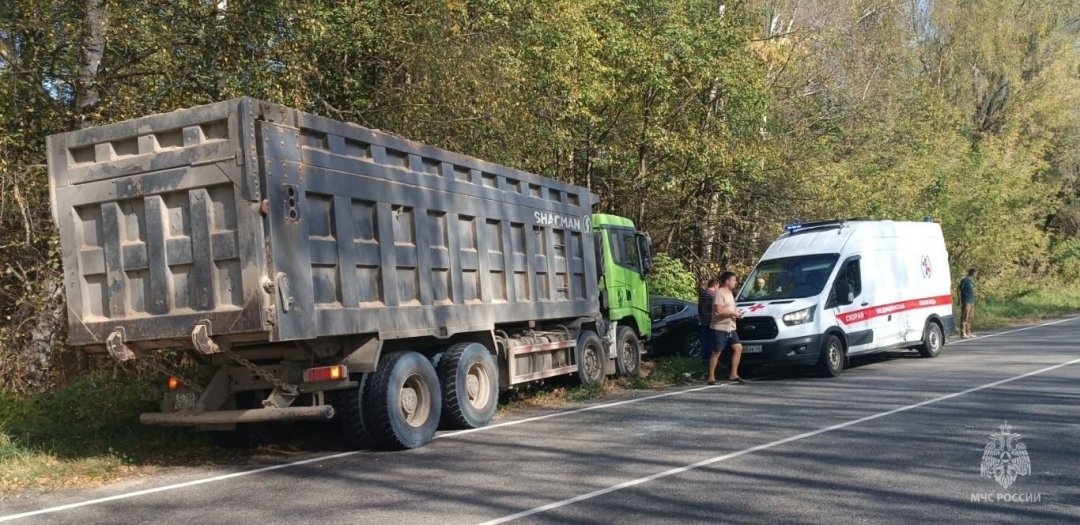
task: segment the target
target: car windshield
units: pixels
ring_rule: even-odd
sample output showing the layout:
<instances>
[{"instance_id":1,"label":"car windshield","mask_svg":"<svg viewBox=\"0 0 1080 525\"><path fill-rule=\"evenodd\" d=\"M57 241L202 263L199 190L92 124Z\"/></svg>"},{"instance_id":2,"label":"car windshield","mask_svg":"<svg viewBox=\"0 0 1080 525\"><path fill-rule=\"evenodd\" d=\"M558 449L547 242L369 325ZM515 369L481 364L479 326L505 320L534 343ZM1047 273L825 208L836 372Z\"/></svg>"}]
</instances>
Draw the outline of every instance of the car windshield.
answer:
<instances>
[{"instance_id":1,"label":"car windshield","mask_svg":"<svg viewBox=\"0 0 1080 525\"><path fill-rule=\"evenodd\" d=\"M816 296L822 291L839 257L838 253L810 255L781 258L761 261L745 282L738 296L738 301L763 301L802 298Z\"/></svg>"}]
</instances>

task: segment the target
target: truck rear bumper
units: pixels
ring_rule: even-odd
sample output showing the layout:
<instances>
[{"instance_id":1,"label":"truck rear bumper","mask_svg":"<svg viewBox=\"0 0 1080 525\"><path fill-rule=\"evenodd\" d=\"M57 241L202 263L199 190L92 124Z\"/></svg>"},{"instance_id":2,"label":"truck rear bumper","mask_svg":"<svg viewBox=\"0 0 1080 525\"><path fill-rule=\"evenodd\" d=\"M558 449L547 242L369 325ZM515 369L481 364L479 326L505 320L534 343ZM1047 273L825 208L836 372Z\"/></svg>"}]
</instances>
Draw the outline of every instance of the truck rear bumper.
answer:
<instances>
[{"instance_id":1,"label":"truck rear bumper","mask_svg":"<svg viewBox=\"0 0 1080 525\"><path fill-rule=\"evenodd\" d=\"M199 413L192 412L144 413L140 415L140 423L147 425L174 426L191 426L225 424L293 421L308 420L328 420L334 417L335 412L331 405L317 406L277 408L266 408L243 410L234 410L203 412Z\"/></svg>"}]
</instances>

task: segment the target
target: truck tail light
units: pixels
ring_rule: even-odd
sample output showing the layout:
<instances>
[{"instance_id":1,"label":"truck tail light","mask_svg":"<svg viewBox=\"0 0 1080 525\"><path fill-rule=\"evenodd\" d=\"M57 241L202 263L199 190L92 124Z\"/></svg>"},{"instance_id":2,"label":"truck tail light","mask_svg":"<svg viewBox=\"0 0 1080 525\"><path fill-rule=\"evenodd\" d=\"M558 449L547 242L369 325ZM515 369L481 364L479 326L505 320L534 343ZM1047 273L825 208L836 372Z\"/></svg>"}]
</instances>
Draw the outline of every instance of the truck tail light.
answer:
<instances>
[{"instance_id":1,"label":"truck tail light","mask_svg":"<svg viewBox=\"0 0 1080 525\"><path fill-rule=\"evenodd\" d=\"M169 376L167 379L167 387L169 391L174 391L179 389L183 387L183 383L178 377L174 376Z\"/></svg>"},{"instance_id":2,"label":"truck tail light","mask_svg":"<svg viewBox=\"0 0 1080 525\"><path fill-rule=\"evenodd\" d=\"M305 382L315 382L338 381L347 379L348 375L348 369L343 365L334 365L332 366L312 368L305 371L304 376Z\"/></svg>"}]
</instances>

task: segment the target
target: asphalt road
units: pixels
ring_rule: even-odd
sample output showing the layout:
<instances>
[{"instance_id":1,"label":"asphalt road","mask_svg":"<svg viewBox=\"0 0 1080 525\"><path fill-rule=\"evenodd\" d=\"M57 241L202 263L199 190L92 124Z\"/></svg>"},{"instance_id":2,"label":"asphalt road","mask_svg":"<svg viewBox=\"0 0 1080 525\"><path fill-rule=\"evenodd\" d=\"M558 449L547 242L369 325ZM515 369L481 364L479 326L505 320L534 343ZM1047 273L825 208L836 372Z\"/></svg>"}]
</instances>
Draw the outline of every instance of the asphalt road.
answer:
<instances>
[{"instance_id":1,"label":"asphalt road","mask_svg":"<svg viewBox=\"0 0 1080 525\"><path fill-rule=\"evenodd\" d=\"M0 502L0 516L28 523L499 523L1064 523L1080 521L1080 318L965 341L952 341L936 360L900 353L859 360L838 379L820 379L787 372L746 385L699 386L655 392L637 392L618 403L605 402L556 411L507 414L495 426L469 433L443 434L423 449L404 452L313 452L299 464L183 471L158 479L137 480L90 491L68 492ZM1017 435L1005 447L1015 459L1023 455L1017 443L1025 445L1031 473L1018 475L1009 487L980 474L985 448L1006 421Z\"/></svg>"}]
</instances>

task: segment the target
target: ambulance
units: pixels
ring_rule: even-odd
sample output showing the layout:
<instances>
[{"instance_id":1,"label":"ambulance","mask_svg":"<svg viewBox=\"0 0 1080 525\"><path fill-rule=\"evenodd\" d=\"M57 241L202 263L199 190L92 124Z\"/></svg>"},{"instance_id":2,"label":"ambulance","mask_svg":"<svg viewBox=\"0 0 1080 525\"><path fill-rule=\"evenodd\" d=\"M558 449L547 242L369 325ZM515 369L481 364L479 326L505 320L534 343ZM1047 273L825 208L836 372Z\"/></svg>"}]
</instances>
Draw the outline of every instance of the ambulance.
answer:
<instances>
[{"instance_id":1,"label":"ambulance","mask_svg":"<svg viewBox=\"0 0 1080 525\"><path fill-rule=\"evenodd\" d=\"M932 222L903 222L848 219L788 225L785 232L770 246L742 286L736 300L743 317L736 328L743 345L743 363L749 366L764 364L813 366L827 378L839 375L851 357L901 349L915 349L924 357L937 357L955 327L952 306L949 260L940 225Z\"/></svg>"}]
</instances>

